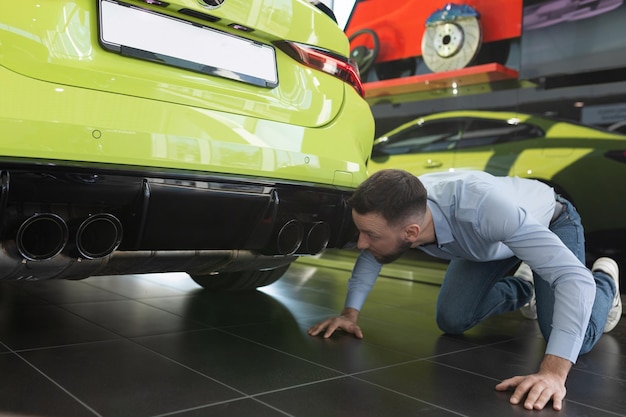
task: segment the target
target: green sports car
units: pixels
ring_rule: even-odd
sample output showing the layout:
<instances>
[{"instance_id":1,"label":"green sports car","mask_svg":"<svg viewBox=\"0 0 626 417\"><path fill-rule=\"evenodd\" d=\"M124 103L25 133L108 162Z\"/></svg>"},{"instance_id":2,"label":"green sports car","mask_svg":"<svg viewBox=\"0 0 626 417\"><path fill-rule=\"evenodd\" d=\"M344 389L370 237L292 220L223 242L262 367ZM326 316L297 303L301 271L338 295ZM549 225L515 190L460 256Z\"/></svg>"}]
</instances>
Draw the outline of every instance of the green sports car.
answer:
<instances>
[{"instance_id":1,"label":"green sports car","mask_svg":"<svg viewBox=\"0 0 626 417\"><path fill-rule=\"evenodd\" d=\"M345 199L366 176L366 163L371 153L374 125L355 66L349 59L349 42L330 14L305 0L96 0L46 1L22 0L2 9L0 24L0 279L34 280L56 278L78 279L96 275L184 271L207 289L251 289L277 280L296 258L345 245L355 234Z\"/></svg>"},{"instance_id":2,"label":"green sports car","mask_svg":"<svg viewBox=\"0 0 626 417\"><path fill-rule=\"evenodd\" d=\"M516 113L476 111L457 111L434 114L418 118L397 128L375 140L372 160L369 164L370 173L385 168L401 168L418 175L429 172L470 169L483 170L493 174L534 178L549 184L557 191L574 203L581 216L586 230L588 247L592 253L605 254L626 253L626 136L569 122Z\"/></svg>"}]
</instances>

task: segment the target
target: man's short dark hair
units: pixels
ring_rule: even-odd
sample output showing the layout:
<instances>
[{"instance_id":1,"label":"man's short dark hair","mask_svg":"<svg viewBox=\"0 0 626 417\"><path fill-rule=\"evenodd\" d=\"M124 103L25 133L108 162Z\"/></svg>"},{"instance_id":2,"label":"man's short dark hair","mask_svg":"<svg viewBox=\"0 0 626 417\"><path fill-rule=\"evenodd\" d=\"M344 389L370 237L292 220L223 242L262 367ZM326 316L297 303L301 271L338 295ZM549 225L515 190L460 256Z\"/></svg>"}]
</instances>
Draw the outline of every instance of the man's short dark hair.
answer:
<instances>
[{"instance_id":1,"label":"man's short dark hair","mask_svg":"<svg viewBox=\"0 0 626 417\"><path fill-rule=\"evenodd\" d=\"M426 210L427 191L419 179L414 175L402 170L392 169L378 171L373 174L358 187L348 201L351 207L359 214L363 215L371 213L378 213L392 226L406 220L410 215L416 215L422 218Z\"/></svg>"}]
</instances>

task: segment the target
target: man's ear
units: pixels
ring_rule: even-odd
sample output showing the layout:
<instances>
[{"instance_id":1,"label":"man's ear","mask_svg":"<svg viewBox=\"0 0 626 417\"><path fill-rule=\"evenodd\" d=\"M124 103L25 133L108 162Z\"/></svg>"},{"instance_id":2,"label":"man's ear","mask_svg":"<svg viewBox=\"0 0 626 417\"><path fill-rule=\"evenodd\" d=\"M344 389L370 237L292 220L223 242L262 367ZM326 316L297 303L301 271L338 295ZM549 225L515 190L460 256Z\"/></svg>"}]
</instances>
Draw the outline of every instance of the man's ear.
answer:
<instances>
[{"instance_id":1,"label":"man's ear","mask_svg":"<svg viewBox=\"0 0 626 417\"><path fill-rule=\"evenodd\" d=\"M413 223L406 226L405 225L404 232L404 238L407 242L414 243L418 238L420 234L421 230L420 226L417 224Z\"/></svg>"}]
</instances>

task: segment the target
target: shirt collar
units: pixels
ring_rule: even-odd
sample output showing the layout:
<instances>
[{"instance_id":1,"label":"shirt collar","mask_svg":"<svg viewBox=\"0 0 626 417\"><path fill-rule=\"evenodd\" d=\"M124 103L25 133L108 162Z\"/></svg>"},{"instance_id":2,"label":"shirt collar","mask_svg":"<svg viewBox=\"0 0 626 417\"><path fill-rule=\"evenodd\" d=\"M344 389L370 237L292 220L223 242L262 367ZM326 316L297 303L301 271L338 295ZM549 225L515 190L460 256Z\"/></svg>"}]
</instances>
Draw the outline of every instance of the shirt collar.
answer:
<instances>
[{"instance_id":1,"label":"shirt collar","mask_svg":"<svg viewBox=\"0 0 626 417\"><path fill-rule=\"evenodd\" d=\"M434 201L427 199L427 205L431 212L435 235L436 236L437 246L441 247L441 246L454 241L454 239L450 225L440 206Z\"/></svg>"}]
</instances>

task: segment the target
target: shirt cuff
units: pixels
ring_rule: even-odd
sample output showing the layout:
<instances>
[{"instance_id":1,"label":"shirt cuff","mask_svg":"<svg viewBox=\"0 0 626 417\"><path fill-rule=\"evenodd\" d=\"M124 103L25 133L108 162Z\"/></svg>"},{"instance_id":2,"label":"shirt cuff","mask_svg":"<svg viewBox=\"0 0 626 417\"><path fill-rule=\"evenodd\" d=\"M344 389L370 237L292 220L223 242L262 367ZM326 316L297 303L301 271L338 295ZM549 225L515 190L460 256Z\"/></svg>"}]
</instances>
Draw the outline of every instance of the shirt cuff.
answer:
<instances>
[{"instance_id":1,"label":"shirt cuff","mask_svg":"<svg viewBox=\"0 0 626 417\"><path fill-rule=\"evenodd\" d=\"M357 310L360 311L368 295L367 293L357 293L355 294L348 294L345 301L344 308L352 308Z\"/></svg>"},{"instance_id":2,"label":"shirt cuff","mask_svg":"<svg viewBox=\"0 0 626 417\"><path fill-rule=\"evenodd\" d=\"M575 364L579 355L582 346L583 340L575 335L553 328L550 335L546 350L546 354L557 356L566 359Z\"/></svg>"}]
</instances>

